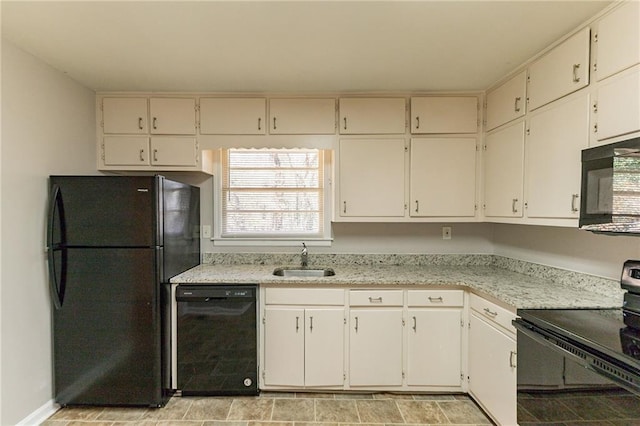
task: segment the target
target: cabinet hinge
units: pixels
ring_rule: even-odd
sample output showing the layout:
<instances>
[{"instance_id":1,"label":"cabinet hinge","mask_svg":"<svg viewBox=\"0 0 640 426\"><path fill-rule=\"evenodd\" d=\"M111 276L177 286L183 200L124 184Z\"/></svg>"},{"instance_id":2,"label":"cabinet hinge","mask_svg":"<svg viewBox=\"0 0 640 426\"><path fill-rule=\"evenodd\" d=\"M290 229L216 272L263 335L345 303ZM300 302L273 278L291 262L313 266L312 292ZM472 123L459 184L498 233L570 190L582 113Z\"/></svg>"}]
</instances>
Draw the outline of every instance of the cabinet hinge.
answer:
<instances>
[{"instance_id":1,"label":"cabinet hinge","mask_svg":"<svg viewBox=\"0 0 640 426\"><path fill-rule=\"evenodd\" d=\"M104 121L101 121L100 124L101 127L104 128Z\"/></svg>"},{"instance_id":2,"label":"cabinet hinge","mask_svg":"<svg viewBox=\"0 0 640 426\"><path fill-rule=\"evenodd\" d=\"M195 111L198 112L200 111L200 106L197 102L194 107Z\"/></svg>"},{"instance_id":3,"label":"cabinet hinge","mask_svg":"<svg viewBox=\"0 0 640 426\"><path fill-rule=\"evenodd\" d=\"M484 209L482 210L486 210L486 204L483 204L482 208Z\"/></svg>"},{"instance_id":4,"label":"cabinet hinge","mask_svg":"<svg viewBox=\"0 0 640 426\"><path fill-rule=\"evenodd\" d=\"M529 127L526 131L526 134L529 136L531 134L530 129Z\"/></svg>"},{"instance_id":5,"label":"cabinet hinge","mask_svg":"<svg viewBox=\"0 0 640 426\"><path fill-rule=\"evenodd\" d=\"M403 317L402 321L402 325L404 328L405 324L405 320Z\"/></svg>"},{"instance_id":6,"label":"cabinet hinge","mask_svg":"<svg viewBox=\"0 0 640 426\"><path fill-rule=\"evenodd\" d=\"M405 373L406 372L402 371L402 378L405 379Z\"/></svg>"},{"instance_id":7,"label":"cabinet hinge","mask_svg":"<svg viewBox=\"0 0 640 426\"><path fill-rule=\"evenodd\" d=\"M343 372L343 381L346 381L346 373Z\"/></svg>"},{"instance_id":8,"label":"cabinet hinge","mask_svg":"<svg viewBox=\"0 0 640 426\"><path fill-rule=\"evenodd\" d=\"M266 317L263 316L262 321L263 326L265 323L266 325Z\"/></svg>"},{"instance_id":9,"label":"cabinet hinge","mask_svg":"<svg viewBox=\"0 0 640 426\"><path fill-rule=\"evenodd\" d=\"M598 112L598 102L596 101L594 101L593 106L593 112L596 113Z\"/></svg>"},{"instance_id":10,"label":"cabinet hinge","mask_svg":"<svg viewBox=\"0 0 640 426\"><path fill-rule=\"evenodd\" d=\"M460 377L461 382L465 381L464 380L464 374L462 373L461 372Z\"/></svg>"},{"instance_id":11,"label":"cabinet hinge","mask_svg":"<svg viewBox=\"0 0 640 426\"><path fill-rule=\"evenodd\" d=\"M405 202L404 206L404 210L407 210L408 208L408 206Z\"/></svg>"},{"instance_id":12,"label":"cabinet hinge","mask_svg":"<svg viewBox=\"0 0 640 426\"><path fill-rule=\"evenodd\" d=\"M478 205L476 204L474 204L474 211L477 211L478 209Z\"/></svg>"},{"instance_id":13,"label":"cabinet hinge","mask_svg":"<svg viewBox=\"0 0 640 426\"><path fill-rule=\"evenodd\" d=\"M345 317L344 319L343 317L344 325L348 324L347 323L347 318Z\"/></svg>"},{"instance_id":14,"label":"cabinet hinge","mask_svg":"<svg viewBox=\"0 0 640 426\"><path fill-rule=\"evenodd\" d=\"M265 378L265 370L263 370L262 373L263 381Z\"/></svg>"},{"instance_id":15,"label":"cabinet hinge","mask_svg":"<svg viewBox=\"0 0 640 426\"><path fill-rule=\"evenodd\" d=\"M530 83L531 80L530 75L527 75L527 83Z\"/></svg>"},{"instance_id":16,"label":"cabinet hinge","mask_svg":"<svg viewBox=\"0 0 640 426\"><path fill-rule=\"evenodd\" d=\"M464 325L464 320L461 320L460 323L460 324L463 329Z\"/></svg>"},{"instance_id":17,"label":"cabinet hinge","mask_svg":"<svg viewBox=\"0 0 640 426\"><path fill-rule=\"evenodd\" d=\"M598 125L596 122L593 127L594 127L594 133L597 133L598 131Z\"/></svg>"},{"instance_id":18,"label":"cabinet hinge","mask_svg":"<svg viewBox=\"0 0 640 426\"><path fill-rule=\"evenodd\" d=\"M408 146L405 146L404 149L405 152L409 152L409 150Z\"/></svg>"},{"instance_id":19,"label":"cabinet hinge","mask_svg":"<svg viewBox=\"0 0 640 426\"><path fill-rule=\"evenodd\" d=\"M593 36L593 42L596 43L598 42L598 33L594 33Z\"/></svg>"},{"instance_id":20,"label":"cabinet hinge","mask_svg":"<svg viewBox=\"0 0 640 426\"><path fill-rule=\"evenodd\" d=\"M593 72L597 72L597 63L594 63L593 66Z\"/></svg>"}]
</instances>

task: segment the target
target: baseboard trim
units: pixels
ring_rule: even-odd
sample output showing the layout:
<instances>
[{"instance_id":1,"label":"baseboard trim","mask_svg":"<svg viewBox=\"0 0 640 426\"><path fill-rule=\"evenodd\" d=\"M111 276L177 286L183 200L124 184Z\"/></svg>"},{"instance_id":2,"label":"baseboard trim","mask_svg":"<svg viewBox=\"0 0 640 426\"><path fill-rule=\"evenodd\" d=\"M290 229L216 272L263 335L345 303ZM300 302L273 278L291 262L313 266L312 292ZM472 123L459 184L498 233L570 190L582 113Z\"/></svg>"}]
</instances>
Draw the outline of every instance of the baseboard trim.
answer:
<instances>
[{"instance_id":1,"label":"baseboard trim","mask_svg":"<svg viewBox=\"0 0 640 426\"><path fill-rule=\"evenodd\" d=\"M46 403L16 424L16 426L34 426L39 425L49 418L53 414L60 409L60 405L55 403L52 399L46 402Z\"/></svg>"}]
</instances>

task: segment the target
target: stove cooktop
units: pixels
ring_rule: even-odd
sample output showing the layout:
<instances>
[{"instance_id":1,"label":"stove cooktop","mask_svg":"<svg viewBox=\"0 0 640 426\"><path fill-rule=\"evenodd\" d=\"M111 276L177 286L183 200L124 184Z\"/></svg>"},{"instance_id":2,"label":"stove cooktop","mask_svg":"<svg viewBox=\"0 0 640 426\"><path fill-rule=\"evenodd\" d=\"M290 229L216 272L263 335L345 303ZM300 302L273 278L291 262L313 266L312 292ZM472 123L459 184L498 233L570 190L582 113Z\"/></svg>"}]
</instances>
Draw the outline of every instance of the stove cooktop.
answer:
<instances>
[{"instance_id":1,"label":"stove cooktop","mask_svg":"<svg viewBox=\"0 0 640 426\"><path fill-rule=\"evenodd\" d=\"M605 355L610 360L640 371L640 331L626 326L624 323L621 309L545 309L543 310L518 310L518 314L524 321L532 324L560 338L593 351L594 350Z\"/></svg>"}]
</instances>

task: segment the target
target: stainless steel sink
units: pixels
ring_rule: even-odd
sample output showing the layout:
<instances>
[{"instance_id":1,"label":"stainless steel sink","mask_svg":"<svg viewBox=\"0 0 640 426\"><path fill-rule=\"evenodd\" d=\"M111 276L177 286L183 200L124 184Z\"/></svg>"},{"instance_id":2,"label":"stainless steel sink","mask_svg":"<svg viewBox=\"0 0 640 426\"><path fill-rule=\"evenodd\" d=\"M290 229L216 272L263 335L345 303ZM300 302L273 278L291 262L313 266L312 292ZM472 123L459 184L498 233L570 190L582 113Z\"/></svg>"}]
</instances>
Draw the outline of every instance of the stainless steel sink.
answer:
<instances>
[{"instance_id":1,"label":"stainless steel sink","mask_svg":"<svg viewBox=\"0 0 640 426\"><path fill-rule=\"evenodd\" d=\"M302 268L288 267L286 268L280 267L273 270L273 275L279 276L290 277L320 277L335 276L335 271L331 268Z\"/></svg>"}]
</instances>

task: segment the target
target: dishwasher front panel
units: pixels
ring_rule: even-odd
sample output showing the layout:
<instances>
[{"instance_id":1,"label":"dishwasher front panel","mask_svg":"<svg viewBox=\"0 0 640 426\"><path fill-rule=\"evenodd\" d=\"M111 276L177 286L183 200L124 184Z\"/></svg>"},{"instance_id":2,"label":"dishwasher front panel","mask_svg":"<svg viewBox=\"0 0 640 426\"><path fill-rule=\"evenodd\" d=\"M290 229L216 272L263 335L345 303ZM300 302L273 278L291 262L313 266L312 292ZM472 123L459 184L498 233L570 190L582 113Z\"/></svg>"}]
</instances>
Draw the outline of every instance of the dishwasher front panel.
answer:
<instances>
[{"instance_id":1,"label":"dishwasher front panel","mask_svg":"<svg viewBox=\"0 0 640 426\"><path fill-rule=\"evenodd\" d=\"M178 389L184 395L258 395L257 340L257 285L214 286L202 285L179 285L176 291L177 313L177 381Z\"/></svg>"}]
</instances>

